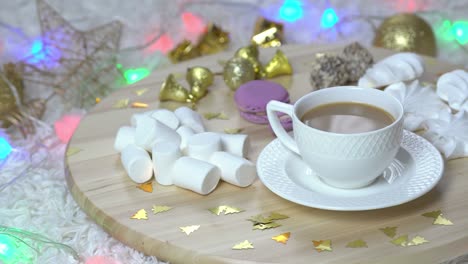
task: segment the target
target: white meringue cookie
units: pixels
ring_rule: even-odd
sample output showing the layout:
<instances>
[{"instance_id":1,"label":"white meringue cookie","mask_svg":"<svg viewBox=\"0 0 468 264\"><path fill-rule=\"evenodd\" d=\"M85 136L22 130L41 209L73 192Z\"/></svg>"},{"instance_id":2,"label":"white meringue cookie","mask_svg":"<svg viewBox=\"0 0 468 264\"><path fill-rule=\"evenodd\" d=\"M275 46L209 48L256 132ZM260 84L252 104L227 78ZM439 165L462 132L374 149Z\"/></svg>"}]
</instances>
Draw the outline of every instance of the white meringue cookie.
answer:
<instances>
[{"instance_id":1,"label":"white meringue cookie","mask_svg":"<svg viewBox=\"0 0 468 264\"><path fill-rule=\"evenodd\" d=\"M417 79L424 73L424 66L422 58L418 55L414 53L399 53L388 57L378 62L368 69L364 75L358 80L358 86L368 88L373 88L386 86L395 83Z\"/></svg>"},{"instance_id":2,"label":"white meringue cookie","mask_svg":"<svg viewBox=\"0 0 468 264\"><path fill-rule=\"evenodd\" d=\"M404 108L404 128L411 131L422 129L422 124L425 120L438 118L440 111L444 111L450 113L449 107L442 101L438 97L435 91L429 86L422 86L418 80L408 83L399 82L388 86L384 91L392 95L401 102Z\"/></svg>"},{"instance_id":3,"label":"white meringue cookie","mask_svg":"<svg viewBox=\"0 0 468 264\"><path fill-rule=\"evenodd\" d=\"M437 93L440 98L448 103L450 107L456 110L462 110L468 111L468 72L463 70L454 70L454 71L446 73L439 78L437 84Z\"/></svg>"},{"instance_id":4,"label":"white meringue cookie","mask_svg":"<svg viewBox=\"0 0 468 264\"><path fill-rule=\"evenodd\" d=\"M465 111L461 111L454 115L441 110L437 119L431 119L424 122L424 127L428 130L422 135L427 139L440 151L442 152L447 159L459 158L468 156L468 132L468 115Z\"/></svg>"}]
</instances>

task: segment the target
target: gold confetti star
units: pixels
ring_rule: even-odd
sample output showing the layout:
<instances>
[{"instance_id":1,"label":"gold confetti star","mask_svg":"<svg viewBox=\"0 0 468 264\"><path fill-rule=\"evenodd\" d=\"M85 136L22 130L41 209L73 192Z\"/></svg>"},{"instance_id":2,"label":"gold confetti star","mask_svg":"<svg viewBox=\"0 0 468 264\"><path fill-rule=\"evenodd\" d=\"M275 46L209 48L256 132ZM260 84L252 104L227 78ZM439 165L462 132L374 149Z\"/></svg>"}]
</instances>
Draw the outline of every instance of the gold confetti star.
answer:
<instances>
[{"instance_id":1,"label":"gold confetti star","mask_svg":"<svg viewBox=\"0 0 468 264\"><path fill-rule=\"evenodd\" d=\"M332 251L331 240L317 240L319 241L314 240L312 241L313 243L315 248L319 253L323 251Z\"/></svg>"},{"instance_id":2,"label":"gold confetti star","mask_svg":"<svg viewBox=\"0 0 468 264\"><path fill-rule=\"evenodd\" d=\"M407 245L408 246L417 246L422 244L429 243L429 241L425 239L426 238L419 236L417 236L413 238Z\"/></svg>"},{"instance_id":3,"label":"gold confetti star","mask_svg":"<svg viewBox=\"0 0 468 264\"><path fill-rule=\"evenodd\" d=\"M367 248L368 247L367 242L361 239L357 239L359 240L355 240L350 242L346 245L346 247L351 248L365 248L363 247Z\"/></svg>"},{"instance_id":4,"label":"gold confetti star","mask_svg":"<svg viewBox=\"0 0 468 264\"><path fill-rule=\"evenodd\" d=\"M66 156L69 157L74 155L82 151L82 150L76 147L74 147L70 146L67 150L66 152Z\"/></svg>"},{"instance_id":5,"label":"gold confetti star","mask_svg":"<svg viewBox=\"0 0 468 264\"><path fill-rule=\"evenodd\" d=\"M229 214L239 213L245 211L242 209L238 208L229 206L225 206L224 214L226 215Z\"/></svg>"},{"instance_id":6,"label":"gold confetti star","mask_svg":"<svg viewBox=\"0 0 468 264\"><path fill-rule=\"evenodd\" d=\"M382 228L378 229L380 230L387 236L391 238L394 238L396 234L397 227L384 227L386 228Z\"/></svg>"},{"instance_id":7,"label":"gold confetti star","mask_svg":"<svg viewBox=\"0 0 468 264\"><path fill-rule=\"evenodd\" d=\"M402 235L398 237L397 238L390 241L393 244L397 246L401 246L403 247L407 246L408 240L408 235Z\"/></svg>"},{"instance_id":8,"label":"gold confetti star","mask_svg":"<svg viewBox=\"0 0 468 264\"><path fill-rule=\"evenodd\" d=\"M241 128L225 128L224 131L227 134L237 134L241 132L242 132L243 129Z\"/></svg>"},{"instance_id":9,"label":"gold confetti star","mask_svg":"<svg viewBox=\"0 0 468 264\"><path fill-rule=\"evenodd\" d=\"M151 193L153 192L153 182L151 181L149 182L143 183L136 186L136 188L140 189L146 192Z\"/></svg>"},{"instance_id":10,"label":"gold confetti star","mask_svg":"<svg viewBox=\"0 0 468 264\"><path fill-rule=\"evenodd\" d=\"M244 240L244 241L234 245L232 248L232 249L236 250L253 249L254 249L254 247L252 243L247 240Z\"/></svg>"},{"instance_id":11,"label":"gold confetti star","mask_svg":"<svg viewBox=\"0 0 468 264\"><path fill-rule=\"evenodd\" d=\"M441 214L434 220L433 225L443 225L447 226L449 225L453 225L453 223L448 219L442 216L444 215Z\"/></svg>"},{"instance_id":12,"label":"gold confetti star","mask_svg":"<svg viewBox=\"0 0 468 264\"><path fill-rule=\"evenodd\" d=\"M286 244L290 237L291 232L286 232L288 233L284 233L277 236L273 236L272 239L280 243Z\"/></svg>"},{"instance_id":13,"label":"gold confetti star","mask_svg":"<svg viewBox=\"0 0 468 264\"><path fill-rule=\"evenodd\" d=\"M187 235L189 235L200 228L200 225L193 225L189 226L179 227L183 233L184 232Z\"/></svg>"},{"instance_id":14,"label":"gold confetti star","mask_svg":"<svg viewBox=\"0 0 468 264\"><path fill-rule=\"evenodd\" d=\"M129 99L120 99L122 100L118 100L115 104L114 102L113 108L125 108L127 107L129 103Z\"/></svg>"},{"instance_id":15,"label":"gold confetti star","mask_svg":"<svg viewBox=\"0 0 468 264\"><path fill-rule=\"evenodd\" d=\"M133 92L138 96L141 96L147 92L149 90L146 88L142 89L140 89Z\"/></svg>"},{"instance_id":16,"label":"gold confetti star","mask_svg":"<svg viewBox=\"0 0 468 264\"><path fill-rule=\"evenodd\" d=\"M205 119L209 120L214 119L227 120L230 118L223 112L206 112L208 113L204 113L203 115Z\"/></svg>"},{"instance_id":17,"label":"gold confetti star","mask_svg":"<svg viewBox=\"0 0 468 264\"><path fill-rule=\"evenodd\" d=\"M238 208L227 205L223 205L216 207L208 209L208 210L214 214L219 216L220 215L224 212L225 215L230 214L242 212L245 210Z\"/></svg>"},{"instance_id":18,"label":"gold confetti star","mask_svg":"<svg viewBox=\"0 0 468 264\"><path fill-rule=\"evenodd\" d=\"M427 212L422 214L422 216L436 219L438 216L442 214L441 210L437 210L435 211Z\"/></svg>"},{"instance_id":19,"label":"gold confetti star","mask_svg":"<svg viewBox=\"0 0 468 264\"><path fill-rule=\"evenodd\" d=\"M281 220L289 218L289 216L274 212L272 212L269 216L268 218L272 220Z\"/></svg>"},{"instance_id":20,"label":"gold confetti star","mask_svg":"<svg viewBox=\"0 0 468 264\"><path fill-rule=\"evenodd\" d=\"M146 210L144 209L140 209L140 210L136 212L133 216L129 217L132 219L142 220L146 220L148 219Z\"/></svg>"},{"instance_id":21,"label":"gold confetti star","mask_svg":"<svg viewBox=\"0 0 468 264\"><path fill-rule=\"evenodd\" d=\"M271 223L272 221L271 219L260 214L261 215L256 215L251 217L248 219L246 220L253 222L255 224L264 224Z\"/></svg>"},{"instance_id":22,"label":"gold confetti star","mask_svg":"<svg viewBox=\"0 0 468 264\"><path fill-rule=\"evenodd\" d=\"M152 210L153 214L154 214L157 215L155 214L166 212L172 209L172 207L161 205L153 205Z\"/></svg>"},{"instance_id":23,"label":"gold confetti star","mask_svg":"<svg viewBox=\"0 0 468 264\"><path fill-rule=\"evenodd\" d=\"M269 223L264 224L260 223L256 224L253 226L253 230L262 230L274 228L281 226L282 225L275 222L271 222Z\"/></svg>"}]
</instances>

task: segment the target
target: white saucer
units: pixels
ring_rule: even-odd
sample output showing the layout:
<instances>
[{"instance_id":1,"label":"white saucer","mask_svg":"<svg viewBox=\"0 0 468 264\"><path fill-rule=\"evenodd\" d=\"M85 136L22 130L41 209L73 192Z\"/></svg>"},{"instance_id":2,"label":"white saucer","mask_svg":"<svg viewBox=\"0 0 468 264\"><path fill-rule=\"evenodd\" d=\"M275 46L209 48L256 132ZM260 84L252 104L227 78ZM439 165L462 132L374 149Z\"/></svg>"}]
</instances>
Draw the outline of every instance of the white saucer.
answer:
<instances>
[{"instance_id":1,"label":"white saucer","mask_svg":"<svg viewBox=\"0 0 468 264\"><path fill-rule=\"evenodd\" d=\"M263 149L257 161L257 169L259 178L271 191L287 200L310 207L330 210L347 211L354 211L378 209L398 205L415 199L423 195L433 188L439 181L443 175L444 162L439 152L433 145L423 138L411 132L404 131L401 147L393 163L385 173L370 185L359 189L341 189L332 187L322 182L317 176L315 172L304 163L300 157L283 146L278 139L274 140Z\"/></svg>"}]
</instances>

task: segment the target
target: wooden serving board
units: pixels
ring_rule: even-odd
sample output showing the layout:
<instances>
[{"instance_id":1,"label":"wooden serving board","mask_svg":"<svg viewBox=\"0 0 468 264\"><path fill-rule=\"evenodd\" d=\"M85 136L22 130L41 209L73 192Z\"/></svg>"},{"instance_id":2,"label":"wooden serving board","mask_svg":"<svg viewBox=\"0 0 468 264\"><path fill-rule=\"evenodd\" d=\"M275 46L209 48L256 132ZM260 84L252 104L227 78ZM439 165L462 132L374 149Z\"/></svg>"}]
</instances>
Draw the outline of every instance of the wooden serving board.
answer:
<instances>
[{"instance_id":1,"label":"wooden serving board","mask_svg":"<svg viewBox=\"0 0 468 264\"><path fill-rule=\"evenodd\" d=\"M165 187L154 183L154 193L142 192L127 176L120 162L120 156L113 148L114 138L119 127L129 124L132 113L159 108L176 109L180 104L171 102L159 103L157 96L159 89L167 74L175 73L184 85L185 70L191 66L207 66L215 72L223 71L219 61L226 60L232 56L232 51L183 63L154 72L151 76L132 86L118 91L106 98L84 117L70 142L68 147L79 148L80 152L67 158L69 172L68 185L76 201L88 215L114 237L133 248L172 263L365 263L435 263L468 253L468 195L468 170L467 159L460 159L447 162L444 177L434 189L422 197L406 204L385 209L356 212L327 211L298 205L281 198L270 191L258 179L251 187L241 188L221 182L212 194L204 196L176 187ZM221 131L225 128L241 128L251 137L252 147L248 157L255 162L260 152L274 137L268 126L251 124L240 118L233 102L233 94L224 83L221 77L217 76L209 94L197 104L199 113L225 111L230 120L212 120L204 122L210 131ZM288 88L292 101L311 91L308 79L310 63L316 53L341 51L342 46L287 46L281 47L292 63L295 74L291 77L282 77L274 79ZM431 241L423 245L411 247L397 247L378 229L389 226L398 226L398 234L419 235ZM267 214L273 212L289 215L290 219L280 220L281 227L262 231L252 229L252 223L245 219L258 214ZM427 67L423 80L434 83L440 74L457 68L431 58L425 58ZM442 208L443 214L453 222L454 226L442 226L432 225L432 220L421 216L422 213ZM150 109L117 109L112 107L118 100L127 98L133 101L149 103ZM228 205L244 209L242 213L216 216L207 210L221 205ZM333 252L319 252L314 249L312 240L332 239ZM252 242L255 248L246 250L233 250L231 246L245 240ZM360 238L367 242L368 248L346 248L347 243ZM170 211L155 215L151 212L152 205L163 205L174 207ZM271 238L284 232L292 232L287 244L278 243ZM148 212L148 220L129 219L134 213L143 208ZM274 50L261 48L261 60L264 64L273 56ZM179 226L200 225L200 229L188 235L180 231ZM376 59L388 56L392 52L372 48ZM150 90L143 95L137 96L135 91L146 88Z\"/></svg>"}]
</instances>

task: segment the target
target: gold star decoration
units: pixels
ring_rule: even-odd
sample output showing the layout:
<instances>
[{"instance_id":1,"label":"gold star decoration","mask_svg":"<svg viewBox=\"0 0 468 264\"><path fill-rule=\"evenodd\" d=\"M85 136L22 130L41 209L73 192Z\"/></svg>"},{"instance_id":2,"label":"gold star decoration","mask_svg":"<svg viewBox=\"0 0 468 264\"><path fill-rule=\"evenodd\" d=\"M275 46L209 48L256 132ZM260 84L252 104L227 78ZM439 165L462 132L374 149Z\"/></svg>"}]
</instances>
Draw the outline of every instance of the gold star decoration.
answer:
<instances>
[{"instance_id":1,"label":"gold star decoration","mask_svg":"<svg viewBox=\"0 0 468 264\"><path fill-rule=\"evenodd\" d=\"M408 244L408 246L417 246L423 244L430 242L429 241L425 239L426 238L419 236L417 236L413 238Z\"/></svg>"},{"instance_id":2,"label":"gold star decoration","mask_svg":"<svg viewBox=\"0 0 468 264\"><path fill-rule=\"evenodd\" d=\"M441 210L435 210L437 211L433 211L427 212L422 214L422 216L436 219L438 216L442 214Z\"/></svg>"},{"instance_id":3,"label":"gold star decoration","mask_svg":"<svg viewBox=\"0 0 468 264\"><path fill-rule=\"evenodd\" d=\"M401 246L403 247L407 246L408 240L408 235L402 235L390 241L393 244L397 246Z\"/></svg>"},{"instance_id":4,"label":"gold star decoration","mask_svg":"<svg viewBox=\"0 0 468 264\"><path fill-rule=\"evenodd\" d=\"M210 207L209 211L218 216L224 212L224 215L237 213L245 211L242 209L238 208L227 205L222 205L217 207L211 208Z\"/></svg>"},{"instance_id":5,"label":"gold star decoration","mask_svg":"<svg viewBox=\"0 0 468 264\"><path fill-rule=\"evenodd\" d=\"M315 248L319 253L323 251L332 251L331 240L317 240L319 241L314 240L312 241L313 243Z\"/></svg>"},{"instance_id":6,"label":"gold star decoration","mask_svg":"<svg viewBox=\"0 0 468 264\"><path fill-rule=\"evenodd\" d=\"M286 244L289 239L291 234L290 232L286 232L276 236L273 236L272 239L279 243L281 243Z\"/></svg>"},{"instance_id":7,"label":"gold star decoration","mask_svg":"<svg viewBox=\"0 0 468 264\"><path fill-rule=\"evenodd\" d=\"M261 224L263 223L254 224L253 229L254 230L262 230L274 228L281 226L282 225L275 222L270 222L272 223Z\"/></svg>"},{"instance_id":8,"label":"gold star decoration","mask_svg":"<svg viewBox=\"0 0 468 264\"><path fill-rule=\"evenodd\" d=\"M66 156L69 157L74 155L82 151L82 150L76 147L71 146L69 147L68 148L66 152Z\"/></svg>"},{"instance_id":9,"label":"gold star decoration","mask_svg":"<svg viewBox=\"0 0 468 264\"><path fill-rule=\"evenodd\" d=\"M37 54L33 54L22 61L24 81L39 90L48 91L52 90L56 94L61 96L69 109L76 107L84 108L94 105L96 97L103 97L112 91L113 81L121 75L116 68L116 54L119 49L119 44L123 25L118 21L114 21L87 31L79 31L67 21L44 0L36 0L37 11L41 30L41 40L42 48L40 52L44 58L36 59Z\"/></svg>"},{"instance_id":10,"label":"gold star decoration","mask_svg":"<svg viewBox=\"0 0 468 264\"><path fill-rule=\"evenodd\" d=\"M121 99L115 102L112 107L115 108L119 109L123 108L127 108L129 104L129 99L127 98L125 99Z\"/></svg>"},{"instance_id":11,"label":"gold star decoration","mask_svg":"<svg viewBox=\"0 0 468 264\"><path fill-rule=\"evenodd\" d=\"M178 227L180 228L182 232L184 232L187 236L194 232L200 228L200 225L189 225L191 226Z\"/></svg>"},{"instance_id":12,"label":"gold star decoration","mask_svg":"<svg viewBox=\"0 0 468 264\"><path fill-rule=\"evenodd\" d=\"M276 220L280 220L289 218L289 216L274 212L273 212L267 217L266 217L261 214L253 216L246 220L253 222L253 230L262 230L274 228L281 226L282 225L275 222L273 221Z\"/></svg>"},{"instance_id":13,"label":"gold star decoration","mask_svg":"<svg viewBox=\"0 0 468 264\"><path fill-rule=\"evenodd\" d=\"M272 212L268 217L269 219L274 220L281 220L289 218L289 216L274 212Z\"/></svg>"},{"instance_id":14,"label":"gold star decoration","mask_svg":"<svg viewBox=\"0 0 468 264\"><path fill-rule=\"evenodd\" d=\"M243 131L243 129L241 128L225 128L224 131L226 134L237 134Z\"/></svg>"},{"instance_id":15,"label":"gold star decoration","mask_svg":"<svg viewBox=\"0 0 468 264\"><path fill-rule=\"evenodd\" d=\"M397 227L384 227L386 228L382 228L378 229L380 230L387 236L391 238L394 238L396 234Z\"/></svg>"},{"instance_id":16,"label":"gold star decoration","mask_svg":"<svg viewBox=\"0 0 468 264\"><path fill-rule=\"evenodd\" d=\"M133 92L138 96L141 96L147 92L148 90L148 88L142 88L144 89L139 89Z\"/></svg>"},{"instance_id":17,"label":"gold star decoration","mask_svg":"<svg viewBox=\"0 0 468 264\"><path fill-rule=\"evenodd\" d=\"M453 225L453 222L452 222L448 219L444 217L441 210L435 210L437 211L433 211L427 212L422 214L422 216L435 219L434 220L433 223L433 225L444 225L448 226L449 225Z\"/></svg>"},{"instance_id":18,"label":"gold star decoration","mask_svg":"<svg viewBox=\"0 0 468 264\"><path fill-rule=\"evenodd\" d=\"M453 224L450 220L446 218L441 214L442 215L440 215L434 220L433 224L436 225L443 225L447 226L449 225L453 225Z\"/></svg>"},{"instance_id":19,"label":"gold star decoration","mask_svg":"<svg viewBox=\"0 0 468 264\"><path fill-rule=\"evenodd\" d=\"M235 250L254 249L254 247L252 243L247 240L245 240L237 244L236 244L231 248Z\"/></svg>"},{"instance_id":20,"label":"gold star decoration","mask_svg":"<svg viewBox=\"0 0 468 264\"><path fill-rule=\"evenodd\" d=\"M140 210L135 213L135 214L130 217L131 219L142 220L147 220L148 218L147 213L145 209L140 209Z\"/></svg>"},{"instance_id":21,"label":"gold star decoration","mask_svg":"<svg viewBox=\"0 0 468 264\"><path fill-rule=\"evenodd\" d=\"M146 192L151 193L153 192L153 183L152 181L148 181L150 182L143 183L136 186L136 188L140 189Z\"/></svg>"},{"instance_id":22,"label":"gold star decoration","mask_svg":"<svg viewBox=\"0 0 468 264\"><path fill-rule=\"evenodd\" d=\"M355 240L350 242L346 245L346 247L351 248L366 248L368 247L367 242L361 239L357 239L359 240Z\"/></svg>"},{"instance_id":23,"label":"gold star decoration","mask_svg":"<svg viewBox=\"0 0 468 264\"><path fill-rule=\"evenodd\" d=\"M168 206L162 205L153 205L152 210L153 214L154 214L157 215L155 214L166 212L172 209L173 208Z\"/></svg>"},{"instance_id":24,"label":"gold star decoration","mask_svg":"<svg viewBox=\"0 0 468 264\"><path fill-rule=\"evenodd\" d=\"M223 112L206 112L208 113L204 113L203 115L205 119L209 120L214 119L227 120L230 118Z\"/></svg>"}]
</instances>

